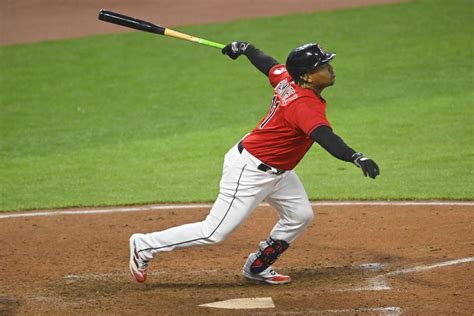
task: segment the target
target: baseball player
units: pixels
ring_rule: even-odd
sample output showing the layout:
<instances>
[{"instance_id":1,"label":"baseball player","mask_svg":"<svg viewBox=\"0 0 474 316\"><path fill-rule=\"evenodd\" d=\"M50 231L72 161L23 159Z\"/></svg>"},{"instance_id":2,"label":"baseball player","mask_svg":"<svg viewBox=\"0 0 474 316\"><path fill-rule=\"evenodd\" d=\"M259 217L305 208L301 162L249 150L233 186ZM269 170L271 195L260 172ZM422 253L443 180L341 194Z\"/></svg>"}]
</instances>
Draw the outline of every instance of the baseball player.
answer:
<instances>
[{"instance_id":1,"label":"baseball player","mask_svg":"<svg viewBox=\"0 0 474 316\"><path fill-rule=\"evenodd\" d=\"M279 213L279 219L266 240L261 241L257 250L249 255L243 267L242 273L245 279L272 284L285 284L291 281L290 276L279 274L271 266L313 220L313 211L303 186L294 169L315 141L335 157L341 160L352 163L361 169L364 175L374 179L379 175L379 169L376 163L350 147L338 136L334 133L326 116L326 102L321 95L322 91L335 83L335 74L330 61L335 57L335 53L327 53L317 44L312 43L300 46L291 51L286 61L286 65L281 64L252 45L245 42L233 42L223 48L222 53L234 59L244 54L256 68L267 76L274 90L269 111L254 129L229 150L225 156L219 194L209 214L203 221L175 227L162 231L145 234L135 234L130 237L130 270L134 279L139 282L146 282L148 262L161 252L187 247L220 243L247 218L258 205L265 200Z\"/></svg>"}]
</instances>

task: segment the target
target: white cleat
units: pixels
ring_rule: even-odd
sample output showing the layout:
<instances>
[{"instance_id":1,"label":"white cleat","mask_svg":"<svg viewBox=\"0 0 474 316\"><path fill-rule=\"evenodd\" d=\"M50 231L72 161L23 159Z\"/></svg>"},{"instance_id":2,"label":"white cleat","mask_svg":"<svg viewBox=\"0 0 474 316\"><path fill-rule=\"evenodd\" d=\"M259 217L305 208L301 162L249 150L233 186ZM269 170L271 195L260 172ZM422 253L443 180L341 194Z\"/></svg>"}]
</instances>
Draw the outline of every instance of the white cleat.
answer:
<instances>
[{"instance_id":1,"label":"white cleat","mask_svg":"<svg viewBox=\"0 0 474 316\"><path fill-rule=\"evenodd\" d=\"M275 285L282 284L286 284L291 282L291 277L289 276L280 274L273 270L271 266L270 266L260 273L256 274L251 272L250 270L253 263L257 257L257 253L251 253L248 257L243 267L242 274L245 279L252 281L262 283L266 283Z\"/></svg>"},{"instance_id":2,"label":"white cleat","mask_svg":"<svg viewBox=\"0 0 474 316\"><path fill-rule=\"evenodd\" d=\"M130 248L130 259L129 266L132 276L137 282L142 283L146 281L147 277L148 260L145 260L140 257L136 248L135 241L137 237L143 236L143 234L134 234L129 238Z\"/></svg>"},{"instance_id":3,"label":"white cleat","mask_svg":"<svg viewBox=\"0 0 474 316\"><path fill-rule=\"evenodd\" d=\"M251 273L250 271L242 270L242 275L248 280L254 281L256 282L272 284L272 285L287 284L291 282L291 277L289 276L280 274L273 270L271 266L265 270L258 274Z\"/></svg>"}]
</instances>

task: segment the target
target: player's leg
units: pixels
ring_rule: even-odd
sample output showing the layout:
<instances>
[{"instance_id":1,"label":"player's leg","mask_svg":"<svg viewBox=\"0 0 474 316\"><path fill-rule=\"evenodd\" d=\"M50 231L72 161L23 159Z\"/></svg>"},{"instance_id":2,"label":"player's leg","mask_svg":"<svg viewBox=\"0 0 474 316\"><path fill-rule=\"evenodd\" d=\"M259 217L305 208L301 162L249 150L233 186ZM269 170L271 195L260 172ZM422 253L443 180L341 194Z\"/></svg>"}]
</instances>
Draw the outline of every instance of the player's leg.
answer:
<instances>
[{"instance_id":1,"label":"player's leg","mask_svg":"<svg viewBox=\"0 0 474 316\"><path fill-rule=\"evenodd\" d=\"M266 200L272 207L276 209L279 214L279 220L270 233L270 237L276 240L283 240L290 244L298 237L313 220L314 213L303 185L295 172L291 170L288 175L279 182L272 193Z\"/></svg>"},{"instance_id":2,"label":"player's leg","mask_svg":"<svg viewBox=\"0 0 474 316\"><path fill-rule=\"evenodd\" d=\"M205 245L219 243L225 240L227 236L241 224L258 204L262 201L264 197L255 192L257 194L248 194L245 197L240 194L245 194L245 190L236 182L234 186L235 195L229 196L221 192L210 211L205 220L198 222L186 224L174 227L161 231L143 235L137 241L139 252L142 256L148 259L153 258L156 253L166 251L200 245ZM245 173L243 167L241 172Z\"/></svg>"},{"instance_id":3,"label":"player's leg","mask_svg":"<svg viewBox=\"0 0 474 316\"><path fill-rule=\"evenodd\" d=\"M301 182L293 170L284 175L276 185L272 194L266 199L272 207L276 209L279 214L280 218L270 234L267 240L260 242L259 250L255 253L250 254L243 268L243 274L247 278L274 284L287 283L291 281L289 277L276 273L271 266L289 246L291 242L297 238L311 222L313 218L313 211L309 202L307 195Z\"/></svg>"},{"instance_id":4,"label":"player's leg","mask_svg":"<svg viewBox=\"0 0 474 316\"><path fill-rule=\"evenodd\" d=\"M220 193L209 214L204 221L174 227L163 231L146 234L137 234L132 236L134 248L132 252L137 252L137 261L147 261L155 256L158 252L199 245L206 245L221 242L235 229L242 223L253 210L272 190L276 179L258 170L250 161L243 159L236 147L228 152L225 158L222 178L220 184ZM133 260L131 256L131 265ZM143 270L146 271L146 265Z\"/></svg>"},{"instance_id":5,"label":"player's leg","mask_svg":"<svg viewBox=\"0 0 474 316\"><path fill-rule=\"evenodd\" d=\"M229 201L228 197L223 197L221 193L204 221L186 224L170 228L163 231L155 232L147 234L133 234L130 240L131 245L130 256L130 270L135 279L139 282L144 282L146 279L146 272L148 265L148 261L152 259L160 252L201 245L208 245L221 242L234 230L239 226L264 197L259 199L253 198L233 198Z\"/></svg>"}]
</instances>

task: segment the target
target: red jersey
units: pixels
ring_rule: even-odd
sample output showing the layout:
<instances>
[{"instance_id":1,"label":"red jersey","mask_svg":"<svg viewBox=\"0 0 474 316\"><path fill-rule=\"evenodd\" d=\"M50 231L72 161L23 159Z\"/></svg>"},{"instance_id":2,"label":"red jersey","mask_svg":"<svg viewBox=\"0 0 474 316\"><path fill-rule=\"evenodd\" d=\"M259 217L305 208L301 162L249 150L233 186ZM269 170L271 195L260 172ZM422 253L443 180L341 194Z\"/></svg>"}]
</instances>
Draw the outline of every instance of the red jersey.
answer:
<instances>
[{"instance_id":1,"label":"red jersey","mask_svg":"<svg viewBox=\"0 0 474 316\"><path fill-rule=\"evenodd\" d=\"M330 124L326 117L326 102L312 90L303 88L293 82L284 65L276 65L269 70L269 80L274 89L274 93L268 114L263 118L255 129L242 141L246 150L264 163L281 170L291 170L296 166L313 144L309 136L313 130L322 125L330 127Z\"/></svg>"}]
</instances>

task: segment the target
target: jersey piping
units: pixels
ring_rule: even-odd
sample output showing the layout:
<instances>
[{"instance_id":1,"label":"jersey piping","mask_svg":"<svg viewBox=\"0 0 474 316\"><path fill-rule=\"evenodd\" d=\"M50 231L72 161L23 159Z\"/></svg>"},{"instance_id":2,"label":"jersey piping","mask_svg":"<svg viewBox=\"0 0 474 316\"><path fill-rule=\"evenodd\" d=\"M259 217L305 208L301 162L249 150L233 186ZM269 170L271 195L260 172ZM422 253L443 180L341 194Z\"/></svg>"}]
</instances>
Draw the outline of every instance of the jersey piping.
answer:
<instances>
[{"instance_id":1,"label":"jersey piping","mask_svg":"<svg viewBox=\"0 0 474 316\"><path fill-rule=\"evenodd\" d=\"M184 244L186 243L193 242L200 240L206 240L211 238L221 225L227 216L230 210L231 209L237 195L238 189L240 185L240 181L242 177L244 171L247 166L247 164L245 164L242 169L239 176L234 194L230 204L224 215L219 223L209 236L205 237L197 238L194 239L181 242L172 244L159 247L148 248L139 250L138 253L143 252L141 251L157 250Z\"/></svg>"}]
</instances>

